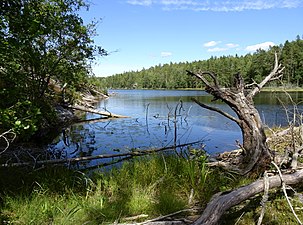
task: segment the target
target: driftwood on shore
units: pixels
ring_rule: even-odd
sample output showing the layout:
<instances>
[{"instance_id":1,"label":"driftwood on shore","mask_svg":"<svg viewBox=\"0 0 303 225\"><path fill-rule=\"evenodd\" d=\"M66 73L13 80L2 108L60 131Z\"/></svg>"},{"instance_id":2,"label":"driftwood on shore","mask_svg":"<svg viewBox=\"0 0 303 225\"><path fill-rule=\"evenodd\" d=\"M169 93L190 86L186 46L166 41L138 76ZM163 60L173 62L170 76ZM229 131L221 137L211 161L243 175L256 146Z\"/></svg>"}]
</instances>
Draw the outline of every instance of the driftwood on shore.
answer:
<instances>
[{"instance_id":1,"label":"driftwood on shore","mask_svg":"<svg viewBox=\"0 0 303 225\"><path fill-rule=\"evenodd\" d=\"M225 194L220 193L216 194L208 204L206 208L200 218L193 223L195 225L203 224L204 225L213 225L217 224L222 215L229 209L250 198L264 191L264 183L263 179L260 179L246 186L237 189ZM282 181L287 185L292 185L301 183L303 180L303 169L291 174L282 175L282 179L280 175L276 175L268 178L269 188L270 189L282 186Z\"/></svg>"},{"instance_id":2,"label":"driftwood on shore","mask_svg":"<svg viewBox=\"0 0 303 225\"><path fill-rule=\"evenodd\" d=\"M100 115L113 118L129 118L129 116L127 116L116 114L106 111L101 111L94 109L89 108L82 106L78 105L74 105L72 106L68 106L68 108L76 110L78 110L91 113Z\"/></svg>"}]
</instances>

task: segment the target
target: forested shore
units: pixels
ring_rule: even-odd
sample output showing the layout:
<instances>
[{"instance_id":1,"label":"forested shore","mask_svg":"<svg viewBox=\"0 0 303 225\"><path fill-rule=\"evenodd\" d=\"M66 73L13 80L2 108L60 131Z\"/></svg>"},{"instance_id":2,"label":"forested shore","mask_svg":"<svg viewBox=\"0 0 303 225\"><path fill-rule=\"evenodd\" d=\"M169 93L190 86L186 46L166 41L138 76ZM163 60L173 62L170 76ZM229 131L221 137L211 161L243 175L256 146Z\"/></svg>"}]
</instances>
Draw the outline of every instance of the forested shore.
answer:
<instances>
[{"instance_id":1,"label":"forested shore","mask_svg":"<svg viewBox=\"0 0 303 225\"><path fill-rule=\"evenodd\" d=\"M253 53L249 53L243 56L233 55L217 57L212 57L208 59L191 62L185 62L157 65L150 68L146 68L140 71L133 71L115 75L108 77L100 78L100 84L108 88L124 88L129 89L136 88L140 89L144 88L149 89L168 89L191 88L203 88L203 84L192 77L186 74L185 70L196 71L211 71L217 74L219 80L222 85L227 86L232 85L234 74L241 73L246 83L260 82L270 71L272 67L272 60L276 51L279 56L279 61L285 68L282 81L271 83L271 86L283 86L288 88L301 87L303 83L303 41L298 35L296 40L286 40L285 43L278 46L272 46L267 50L260 49Z\"/></svg>"}]
</instances>

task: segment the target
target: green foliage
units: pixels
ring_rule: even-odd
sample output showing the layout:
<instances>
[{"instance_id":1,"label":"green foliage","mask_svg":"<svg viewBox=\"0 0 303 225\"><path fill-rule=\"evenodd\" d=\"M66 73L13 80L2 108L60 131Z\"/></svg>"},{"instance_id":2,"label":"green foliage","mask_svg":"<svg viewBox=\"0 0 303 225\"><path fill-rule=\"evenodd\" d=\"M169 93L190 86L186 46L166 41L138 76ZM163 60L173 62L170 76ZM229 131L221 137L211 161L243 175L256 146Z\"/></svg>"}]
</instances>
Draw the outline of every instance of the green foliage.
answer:
<instances>
[{"instance_id":1,"label":"green foliage","mask_svg":"<svg viewBox=\"0 0 303 225\"><path fill-rule=\"evenodd\" d=\"M229 86L233 84L233 78L236 73L240 72L247 83L251 83L254 81L259 82L272 71L274 60L274 52L279 53L280 63L285 67L283 79L283 82L289 85L301 86L303 83L303 41L299 37L293 42L286 41L284 45L270 47L268 51L260 49L252 54L247 54L243 56L230 56L212 57L206 60L202 60L190 62L173 63L155 66L148 69L144 69L140 71L135 71L127 72L104 78L100 78L100 81L108 88L142 88L157 89L164 88L168 89L183 88L201 88L201 82L194 78L187 75L185 70L198 71L211 71L217 74L219 82L223 86Z\"/></svg>"},{"instance_id":2,"label":"green foliage","mask_svg":"<svg viewBox=\"0 0 303 225\"><path fill-rule=\"evenodd\" d=\"M74 94L86 83L89 76L90 66L92 61L96 55L107 55L106 51L99 46L95 46L92 38L95 33L96 21L86 25L76 12L82 8L88 8L87 4L81 0L5 0L0 3L0 97L1 123L6 126L12 125L15 131L19 133L23 130L28 130L29 136L36 130L39 125L43 124L47 120L41 121L40 112L48 121L53 122L54 117L48 115L49 106L57 103L58 99L58 95L62 95L60 90L54 91L50 86L51 83L60 86L67 84L66 89L71 90L67 92L66 98L71 102L78 95ZM22 107L30 103L30 109L22 116Z\"/></svg>"},{"instance_id":3,"label":"green foliage","mask_svg":"<svg viewBox=\"0 0 303 225\"><path fill-rule=\"evenodd\" d=\"M191 183L192 188L197 189L197 188L204 189L207 178L210 172L206 165L207 159L206 153L203 151L194 149L190 149L191 158L189 159L188 160L188 176L190 177Z\"/></svg>"},{"instance_id":4,"label":"green foliage","mask_svg":"<svg viewBox=\"0 0 303 225\"><path fill-rule=\"evenodd\" d=\"M91 87L96 90L106 95L108 95L108 90L107 88L100 78L93 76L92 76L88 78L87 83L89 87Z\"/></svg>"},{"instance_id":5,"label":"green foliage","mask_svg":"<svg viewBox=\"0 0 303 225\"><path fill-rule=\"evenodd\" d=\"M4 109L0 109L0 124L2 131L9 130L7 129L12 129L16 134L24 139L26 139L30 137L38 128L38 121L40 121L41 117L41 113L39 108L35 106L29 101L28 100L23 102L18 102L14 105L12 107Z\"/></svg>"}]
</instances>

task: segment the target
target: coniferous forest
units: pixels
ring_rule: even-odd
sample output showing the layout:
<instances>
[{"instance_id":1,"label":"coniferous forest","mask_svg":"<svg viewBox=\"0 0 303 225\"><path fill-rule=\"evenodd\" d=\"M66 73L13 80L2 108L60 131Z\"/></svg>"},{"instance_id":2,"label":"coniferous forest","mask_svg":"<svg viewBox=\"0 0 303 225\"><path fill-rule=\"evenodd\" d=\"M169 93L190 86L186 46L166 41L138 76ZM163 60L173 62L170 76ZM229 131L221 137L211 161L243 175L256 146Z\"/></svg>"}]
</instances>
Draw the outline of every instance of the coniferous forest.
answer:
<instances>
[{"instance_id":1,"label":"coniferous forest","mask_svg":"<svg viewBox=\"0 0 303 225\"><path fill-rule=\"evenodd\" d=\"M195 88L201 88L202 84L194 78L186 74L186 70L195 71L211 71L216 73L222 85L230 85L233 80L233 75L240 72L244 78L246 83L250 83L254 81L259 82L270 72L273 63L274 53L277 52L281 63L285 68L283 78L283 84L288 86L286 87L300 87L303 83L303 41L298 35L294 41L285 41L285 43L278 46L273 46L268 50L259 49L254 53L250 53L243 56L230 56L212 57L206 60L202 60L191 62L172 63L168 64L154 66L150 68L139 71L135 71L127 72L100 79L102 84L108 88L124 88L128 89L135 88L158 89ZM279 86L283 85L280 83L276 83L275 85Z\"/></svg>"}]
</instances>

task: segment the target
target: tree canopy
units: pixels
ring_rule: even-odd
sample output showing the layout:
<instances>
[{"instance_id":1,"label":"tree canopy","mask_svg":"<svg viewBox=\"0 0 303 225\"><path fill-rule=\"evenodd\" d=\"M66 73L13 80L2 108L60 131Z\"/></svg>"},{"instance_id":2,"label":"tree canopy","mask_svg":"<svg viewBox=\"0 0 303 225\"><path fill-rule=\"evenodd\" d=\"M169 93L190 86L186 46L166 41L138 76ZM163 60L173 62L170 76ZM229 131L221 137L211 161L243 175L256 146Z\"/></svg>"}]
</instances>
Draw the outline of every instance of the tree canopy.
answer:
<instances>
[{"instance_id":1,"label":"tree canopy","mask_svg":"<svg viewBox=\"0 0 303 225\"><path fill-rule=\"evenodd\" d=\"M81 87L86 81L90 74L90 66L92 61L98 54L105 55L108 53L101 47L95 45L92 38L95 33L96 22L85 25L82 19L77 12L82 8L88 9L89 6L82 0L5 0L0 2L0 121L1 130L13 128L20 133L25 130L29 135L36 131L43 122L49 121L53 121L52 106L58 100L54 90L50 87L50 83L60 86L67 84L69 89L69 100L72 101L73 97L73 92Z\"/></svg>"}]
</instances>

